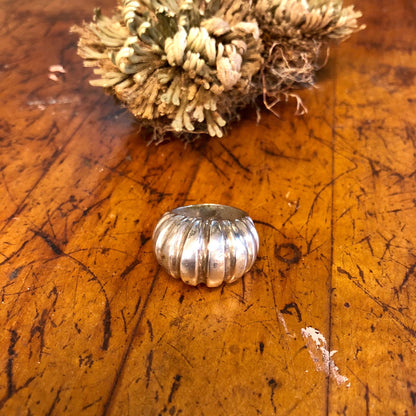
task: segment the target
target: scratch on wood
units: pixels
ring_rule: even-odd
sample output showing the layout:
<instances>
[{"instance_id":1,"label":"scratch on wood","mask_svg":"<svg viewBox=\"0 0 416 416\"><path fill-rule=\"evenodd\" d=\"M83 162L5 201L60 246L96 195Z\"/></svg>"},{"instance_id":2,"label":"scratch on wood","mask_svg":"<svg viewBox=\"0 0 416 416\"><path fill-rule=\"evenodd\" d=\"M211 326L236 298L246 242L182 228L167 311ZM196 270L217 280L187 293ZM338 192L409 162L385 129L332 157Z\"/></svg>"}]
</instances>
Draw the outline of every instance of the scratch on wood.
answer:
<instances>
[{"instance_id":1,"label":"scratch on wood","mask_svg":"<svg viewBox=\"0 0 416 416\"><path fill-rule=\"evenodd\" d=\"M39 351L39 355L38 360L41 361L45 344L44 343L44 335L46 322L48 314L48 312L45 308L42 312L41 317L38 322L37 325L35 325L31 328L29 342L31 342L34 336L37 334L39 335L39 340L40 344Z\"/></svg>"},{"instance_id":2,"label":"scratch on wood","mask_svg":"<svg viewBox=\"0 0 416 416\"><path fill-rule=\"evenodd\" d=\"M14 360L16 356L15 348L17 343L20 338L16 330L9 330L10 334L9 346L7 351L8 357L6 367L7 389L4 396L0 401L0 411L4 406L5 404L14 394L27 387L35 378L34 376L27 379L25 383L21 387L16 387L13 374Z\"/></svg>"},{"instance_id":3,"label":"scratch on wood","mask_svg":"<svg viewBox=\"0 0 416 416\"><path fill-rule=\"evenodd\" d=\"M399 287L399 291L402 291L403 288L407 283L410 277L411 276L415 273L416 267L416 263L415 263L411 265L406 272L403 280Z\"/></svg>"},{"instance_id":4,"label":"scratch on wood","mask_svg":"<svg viewBox=\"0 0 416 416\"><path fill-rule=\"evenodd\" d=\"M174 381L172 385L170 393L168 399L168 403L171 403L173 399L174 395L179 388L181 383L181 380L182 376L178 374L174 377Z\"/></svg>"},{"instance_id":5,"label":"scratch on wood","mask_svg":"<svg viewBox=\"0 0 416 416\"><path fill-rule=\"evenodd\" d=\"M126 334L127 332L127 324L126 319L124 313L124 309L125 308L121 309L121 314L123 322L124 333Z\"/></svg>"},{"instance_id":6,"label":"scratch on wood","mask_svg":"<svg viewBox=\"0 0 416 416\"><path fill-rule=\"evenodd\" d=\"M149 331L150 339L152 342L154 337L153 332L153 328L150 320L148 318L147 323L148 329Z\"/></svg>"},{"instance_id":7,"label":"scratch on wood","mask_svg":"<svg viewBox=\"0 0 416 416\"><path fill-rule=\"evenodd\" d=\"M281 387L281 384L277 382L276 381L274 378L271 378L268 382L269 387L270 385L271 390L270 397L270 401L272 405L275 415L277 410L275 403L274 402L274 398L275 390L280 387Z\"/></svg>"},{"instance_id":8,"label":"scratch on wood","mask_svg":"<svg viewBox=\"0 0 416 416\"><path fill-rule=\"evenodd\" d=\"M12 396L16 389L13 379L13 363L15 355L15 347L19 338L20 338L15 330L10 330L10 340L8 350L8 358L6 370L7 378L7 396L10 397Z\"/></svg>"},{"instance_id":9,"label":"scratch on wood","mask_svg":"<svg viewBox=\"0 0 416 416\"><path fill-rule=\"evenodd\" d=\"M140 261L137 259L136 259L126 267L120 275L120 278L123 279L139 264L140 264Z\"/></svg>"},{"instance_id":10,"label":"scratch on wood","mask_svg":"<svg viewBox=\"0 0 416 416\"><path fill-rule=\"evenodd\" d=\"M147 363L146 368L146 389L148 388L150 381L150 377L152 369L153 357L153 350L150 350L150 351L146 359Z\"/></svg>"},{"instance_id":11,"label":"scratch on wood","mask_svg":"<svg viewBox=\"0 0 416 416\"><path fill-rule=\"evenodd\" d=\"M64 255L64 252L59 248L57 244L53 242L51 238L46 234L39 230L31 230L35 235L43 239L46 243L52 250L56 255L60 256Z\"/></svg>"},{"instance_id":12,"label":"scratch on wood","mask_svg":"<svg viewBox=\"0 0 416 416\"><path fill-rule=\"evenodd\" d=\"M81 409L84 410L85 410L91 407L102 400L102 396L99 397L99 398L92 402L86 405Z\"/></svg>"},{"instance_id":13,"label":"scratch on wood","mask_svg":"<svg viewBox=\"0 0 416 416\"><path fill-rule=\"evenodd\" d=\"M103 409L102 416L106 416L110 410L112 400L120 379L122 373L126 363L133 344L133 341L136 335L143 318L147 305L156 283L156 280L160 270L160 267L158 267L155 272L154 276L146 297L145 301L138 318L129 341L125 350L113 381L111 387L109 394L104 404Z\"/></svg>"},{"instance_id":14,"label":"scratch on wood","mask_svg":"<svg viewBox=\"0 0 416 416\"><path fill-rule=\"evenodd\" d=\"M236 163L241 169L248 173L251 173L250 169L244 166L236 156L225 146L220 142L219 143L220 145L226 152Z\"/></svg>"},{"instance_id":15,"label":"scratch on wood","mask_svg":"<svg viewBox=\"0 0 416 416\"><path fill-rule=\"evenodd\" d=\"M286 304L282 310L281 308L280 312L283 314L287 314L292 315L291 309L293 309L295 312L299 323L300 322L302 321L302 316L300 310L298 306L295 302L291 302L293 303Z\"/></svg>"},{"instance_id":16,"label":"scratch on wood","mask_svg":"<svg viewBox=\"0 0 416 416\"><path fill-rule=\"evenodd\" d=\"M193 368L193 366L189 360L183 353L182 351L173 345L169 343L166 344L168 345L180 354L187 364L192 368Z\"/></svg>"},{"instance_id":17,"label":"scratch on wood","mask_svg":"<svg viewBox=\"0 0 416 416\"><path fill-rule=\"evenodd\" d=\"M46 414L46 416L50 416L52 415L55 408L58 403L59 403L60 399L61 388L59 388L53 401L51 406L49 410Z\"/></svg>"},{"instance_id":18,"label":"scratch on wood","mask_svg":"<svg viewBox=\"0 0 416 416\"><path fill-rule=\"evenodd\" d=\"M381 307L384 311L388 313L393 320L414 338L416 338L416 330L410 327L400 320L392 311L390 306L381 300L377 297L371 294L358 280L358 278L353 276L348 272L340 267L337 268L338 273L346 275L349 280L363 292L372 300Z\"/></svg>"}]
</instances>

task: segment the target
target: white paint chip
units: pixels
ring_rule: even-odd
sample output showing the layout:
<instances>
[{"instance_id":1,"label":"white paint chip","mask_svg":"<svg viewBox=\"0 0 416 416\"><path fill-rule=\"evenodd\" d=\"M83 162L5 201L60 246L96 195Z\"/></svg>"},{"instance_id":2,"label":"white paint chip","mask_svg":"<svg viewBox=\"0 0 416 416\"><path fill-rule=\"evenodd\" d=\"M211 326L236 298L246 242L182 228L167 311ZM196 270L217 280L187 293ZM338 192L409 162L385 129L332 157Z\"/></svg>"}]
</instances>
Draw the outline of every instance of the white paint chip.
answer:
<instances>
[{"instance_id":1,"label":"white paint chip","mask_svg":"<svg viewBox=\"0 0 416 416\"><path fill-rule=\"evenodd\" d=\"M338 368L332 358L337 351L335 350L329 351L326 339L318 330L312 327L307 327L300 330L302 335L302 336L306 342L307 349L316 367L317 371L322 371L339 385L347 383L346 387L351 387L348 378L340 374Z\"/></svg>"},{"instance_id":2,"label":"white paint chip","mask_svg":"<svg viewBox=\"0 0 416 416\"><path fill-rule=\"evenodd\" d=\"M57 64L49 66L49 72L53 72L66 73L66 71L63 67L62 65Z\"/></svg>"},{"instance_id":3,"label":"white paint chip","mask_svg":"<svg viewBox=\"0 0 416 416\"><path fill-rule=\"evenodd\" d=\"M49 79L53 81L58 82L59 80L59 78L53 73L49 73L48 76Z\"/></svg>"}]
</instances>

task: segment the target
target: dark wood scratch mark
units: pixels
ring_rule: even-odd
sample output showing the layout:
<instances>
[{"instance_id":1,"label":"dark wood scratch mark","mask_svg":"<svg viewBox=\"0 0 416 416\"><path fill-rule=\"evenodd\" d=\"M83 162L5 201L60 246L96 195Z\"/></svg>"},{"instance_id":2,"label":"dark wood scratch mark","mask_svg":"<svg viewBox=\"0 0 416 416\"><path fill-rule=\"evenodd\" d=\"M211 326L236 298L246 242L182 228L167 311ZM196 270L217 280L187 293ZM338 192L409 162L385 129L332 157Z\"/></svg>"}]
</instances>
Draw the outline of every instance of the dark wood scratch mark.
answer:
<instances>
[{"instance_id":1,"label":"dark wood scratch mark","mask_svg":"<svg viewBox=\"0 0 416 416\"><path fill-rule=\"evenodd\" d=\"M365 241L366 243L367 241L367 244L370 250L371 256L372 256L374 257L374 253L373 248L370 241L370 236L368 236L359 241L359 244Z\"/></svg>"},{"instance_id":2,"label":"dark wood scratch mark","mask_svg":"<svg viewBox=\"0 0 416 416\"><path fill-rule=\"evenodd\" d=\"M107 350L109 346L109 342L112 333L111 328L111 312L110 303L106 292L104 286L98 277L82 262L76 258L70 255L63 253L66 257L70 259L80 266L83 270L91 276L91 281L95 281L99 285L101 293L103 294L105 301L104 309L103 326L103 341L101 347L103 350Z\"/></svg>"},{"instance_id":3,"label":"dark wood scratch mark","mask_svg":"<svg viewBox=\"0 0 416 416\"><path fill-rule=\"evenodd\" d=\"M35 378L35 376L28 378L24 384L19 387L16 387L13 374L14 360L16 356L15 348L17 343L20 338L16 330L9 330L10 334L9 346L7 351L8 357L5 370L6 374L7 384L7 389L4 396L0 401L0 410L4 407L5 403L15 394L21 390L27 387Z\"/></svg>"},{"instance_id":4,"label":"dark wood scratch mark","mask_svg":"<svg viewBox=\"0 0 416 416\"><path fill-rule=\"evenodd\" d=\"M124 309L125 308L121 309L121 314L123 322L124 332L126 335L127 333L127 324L126 319L124 313Z\"/></svg>"},{"instance_id":5,"label":"dark wood scratch mark","mask_svg":"<svg viewBox=\"0 0 416 416\"><path fill-rule=\"evenodd\" d=\"M366 405L366 416L369 416L370 412L370 406L369 389L368 384L366 384L365 387L365 391L364 398Z\"/></svg>"},{"instance_id":6,"label":"dark wood scratch mark","mask_svg":"<svg viewBox=\"0 0 416 416\"><path fill-rule=\"evenodd\" d=\"M401 292L403 288L407 283L410 277L411 276L415 274L416 267L416 263L415 263L411 265L406 272L403 280L399 287L399 291Z\"/></svg>"},{"instance_id":7,"label":"dark wood scratch mark","mask_svg":"<svg viewBox=\"0 0 416 416\"><path fill-rule=\"evenodd\" d=\"M151 237L147 236L143 233L140 234L140 239L141 247L143 247L150 239L151 241Z\"/></svg>"},{"instance_id":8,"label":"dark wood scratch mark","mask_svg":"<svg viewBox=\"0 0 416 416\"><path fill-rule=\"evenodd\" d=\"M150 375L151 377L153 358L153 350L150 350L150 351L146 359L147 363L146 368L146 389L148 389L150 381Z\"/></svg>"},{"instance_id":9,"label":"dark wood scratch mark","mask_svg":"<svg viewBox=\"0 0 416 416\"><path fill-rule=\"evenodd\" d=\"M412 406L415 407L416 405L416 392L412 391L410 391L410 397L412 402Z\"/></svg>"},{"instance_id":10,"label":"dark wood scratch mark","mask_svg":"<svg viewBox=\"0 0 416 416\"><path fill-rule=\"evenodd\" d=\"M278 231L278 229L274 226L271 224L270 223L258 220L254 220L252 221L256 224L260 224L273 229L276 231Z\"/></svg>"},{"instance_id":11,"label":"dark wood scratch mark","mask_svg":"<svg viewBox=\"0 0 416 416\"><path fill-rule=\"evenodd\" d=\"M151 187L146 181L140 181L124 172L117 169L117 165L116 167L106 166L108 165L101 165L105 168L109 170L109 171L127 179L138 185L142 187L145 192L147 192L152 195L156 195L160 194L165 195L156 189Z\"/></svg>"},{"instance_id":12,"label":"dark wood scratch mark","mask_svg":"<svg viewBox=\"0 0 416 416\"><path fill-rule=\"evenodd\" d=\"M73 226L77 224L81 219L85 217L95 208L100 205L107 200L109 200L109 199L111 195L107 195L107 196L96 202L90 206L83 210L81 217L77 220L73 222Z\"/></svg>"},{"instance_id":13,"label":"dark wood scratch mark","mask_svg":"<svg viewBox=\"0 0 416 416\"><path fill-rule=\"evenodd\" d=\"M46 213L47 215L47 222L49 225L49 227L52 233L54 239L58 238L56 236L55 230L54 232L54 227L51 220L50 215L49 209Z\"/></svg>"},{"instance_id":14,"label":"dark wood scratch mark","mask_svg":"<svg viewBox=\"0 0 416 416\"><path fill-rule=\"evenodd\" d=\"M352 172L357 169L357 166L355 166L343 172L342 172L335 177L334 177L319 190L316 194L309 210L308 216L307 219L307 223L309 222L312 217L315 207L322 193L327 189L331 187L332 188L336 181L342 177Z\"/></svg>"},{"instance_id":15,"label":"dark wood scratch mark","mask_svg":"<svg viewBox=\"0 0 416 416\"><path fill-rule=\"evenodd\" d=\"M31 230L35 235L43 239L46 243L52 250L56 255L60 256L64 255L64 253L58 245L52 241L52 240L48 235L43 232L39 230Z\"/></svg>"},{"instance_id":16,"label":"dark wood scratch mark","mask_svg":"<svg viewBox=\"0 0 416 416\"><path fill-rule=\"evenodd\" d=\"M271 378L268 382L269 387L270 385L271 390L270 397L270 401L272 405L275 415L277 410L275 403L274 402L274 398L275 390L280 387L280 384L276 382L277 381L273 378Z\"/></svg>"},{"instance_id":17,"label":"dark wood scratch mark","mask_svg":"<svg viewBox=\"0 0 416 416\"><path fill-rule=\"evenodd\" d=\"M55 408L58 403L59 403L60 399L61 388L59 388L56 394L51 406L49 410L46 414L46 416L50 416L52 415Z\"/></svg>"},{"instance_id":18,"label":"dark wood scratch mark","mask_svg":"<svg viewBox=\"0 0 416 416\"><path fill-rule=\"evenodd\" d=\"M248 173L251 173L250 169L243 165L237 157L222 143L220 141L219 144L234 161L241 169Z\"/></svg>"},{"instance_id":19,"label":"dark wood scratch mark","mask_svg":"<svg viewBox=\"0 0 416 416\"><path fill-rule=\"evenodd\" d=\"M376 170L375 163L377 163L377 162L369 158L367 158L367 160L369 163L373 178L374 177L378 177L381 171L381 169Z\"/></svg>"},{"instance_id":20,"label":"dark wood scratch mark","mask_svg":"<svg viewBox=\"0 0 416 416\"><path fill-rule=\"evenodd\" d=\"M15 199L11 193L5 176L4 171L5 166L4 165L1 169L2 181L7 194L12 202L17 206Z\"/></svg>"},{"instance_id":21,"label":"dark wood scratch mark","mask_svg":"<svg viewBox=\"0 0 416 416\"><path fill-rule=\"evenodd\" d=\"M16 387L13 380L13 363L16 352L15 351L15 347L19 338L20 338L15 330L10 330L10 338L8 350L8 358L6 370L7 378L7 397L11 397L16 390Z\"/></svg>"},{"instance_id":22,"label":"dark wood scratch mark","mask_svg":"<svg viewBox=\"0 0 416 416\"><path fill-rule=\"evenodd\" d=\"M135 267L139 264L140 264L140 261L136 258L135 260L126 267L120 275L120 278L123 279L132 271L133 271Z\"/></svg>"},{"instance_id":23,"label":"dark wood scratch mark","mask_svg":"<svg viewBox=\"0 0 416 416\"><path fill-rule=\"evenodd\" d=\"M298 321L299 322L303 321L302 320L302 316L300 310L298 306L295 302L291 302L293 303L286 304L283 309L279 310L282 314L286 314L293 315L291 311L289 310L293 309L296 313Z\"/></svg>"},{"instance_id":24,"label":"dark wood scratch mark","mask_svg":"<svg viewBox=\"0 0 416 416\"><path fill-rule=\"evenodd\" d=\"M181 380L182 376L178 374L174 377L174 379L168 399L168 403L171 403L173 399L174 395L179 388L181 383Z\"/></svg>"},{"instance_id":25,"label":"dark wood scratch mark","mask_svg":"<svg viewBox=\"0 0 416 416\"><path fill-rule=\"evenodd\" d=\"M37 333L40 343L38 360L40 362L42 358L45 345L44 338L45 328L50 312L55 310L55 308L58 298L58 292L56 286L54 286L47 296L48 300L53 296L54 298L51 306L48 311L48 309L43 309L39 320L36 325L34 324L31 329L30 334L29 342L31 342L33 338Z\"/></svg>"},{"instance_id":26,"label":"dark wood scratch mark","mask_svg":"<svg viewBox=\"0 0 416 416\"><path fill-rule=\"evenodd\" d=\"M29 342L31 342L33 338L37 333L39 337L40 346L39 349L39 355L38 360L41 361L45 344L44 341L44 337L45 327L47 319L49 312L45 309L41 312L41 316L37 324L38 325L35 325L31 328Z\"/></svg>"},{"instance_id":27,"label":"dark wood scratch mark","mask_svg":"<svg viewBox=\"0 0 416 416\"><path fill-rule=\"evenodd\" d=\"M84 118L80 120L79 124L76 127L62 146L53 153L49 159L45 161L42 171L40 175L35 182L28 191L13 213L7 218L2 227L1 230L2 231L8 226L11 220L22 212L26 205L26 201L29 200L32 194L48 173L55 162L59 157L64 152L71 141L76 135L83 125L89 116L87 113ZM51 128L54 128L53 124Z\"/></svg>"},{"instance_id":28,"label":"dark wood scratch mark","mask_svg":"<svg viewBox=\"0 0 416 416\"><path fill-rule=\"evenodd\" d=\"M367 283L366 282L364 277L364 273L363 271L358 264L356 266L359 272L359 275L361 279L363 284Z\"/></svg>"},{"instance_id":29,"label":"dark wood scratch mark","mask_svg":"<svg viewBox=\"0 0 416 416\"><path fill-rule=\"evenodd\" d=\"M383 260L386 254L390 249L391 247L391 242L397 237L394 235L389 239L388 239L385 237L379 232L376 232L386 241L385 248L385 249L382 256L381 256L380 260Z\"/></svg>"},{"instance_id":30,"label":"dark wood scratch mark","mask_svg":"<svg viewBox=\"0 0 416 416\"><path fill-rule=\"evenodd\" d=\"M298 198L295 203L295 207L293 211L282 224L282 228L285 227L285 226L296 214L297 213L300 206L300 198Z\"/></svg>"},{"instance_id":31,"label":"dark wood scratch mark","mask_svg":"<svg viewBox=\"0 0 416 416\"><path fill-rule=\"evenodd\" d=\"M1 263L0 261L0 266L1 266L7 263L13 258L19 254L25 247L29 242L31 240L26 240L18 249L9 256L5 258Z\"/></svg>"},{"instance_id":32,"label":"dark wood scratch mark","mask_svg":"<svg viewBox=\"0 0 416 416\"><path fill-rule=\"evenodd\" d=\"M363 292L372 300L383 309L383 311L387 312L394 321L414 338L416 338L416 330L410 327L400 320L392 311L390 306L381 300L377 297L371 294L358 280L358 278L353 276L348 272L340 267L337 268L338 273L345 275L349 280Z\"/></svg>"},{"instance_id":33,"label":"dark wood scratch mark","mask_svg":"<svg viewBox=\"0 0 416 416\"><path fill-rule=\"evenodd\" d=\"M111 336L111 312L110 303L106 292L104 286L101 281L92 271L89 267L72 255L64 252L58 245L53 242L49 236L42 231L38 230L30 230L36 235L43 239L56 255L60 257L64 257L69 259L82 268L85 272L91 276L90 281L96 282L99 286L100 290L104 297L105 301L104 309L103 326L103 342L101 347L103 350L107 350L109 345L109 341Z\"/></svg>"},{"instance_id":34,"label":"dark wood scratch mark","mask_svg":"<svg viewBox=\"0 0 416 416\"><path fill-rule=\"evenodd\" d=\"M135 316L139 309L141 302L141 295L138 299L138 301L136 303L134 311L133 316Z\"/></svg>"},{"instance_id":35,"label":"dark wood scratch mark","mask_svg":"<svg viewBox=\"0 0 416 416\"><path fill-rule=\"evenodd\" d=\"M348 370L350 371L352 375L356 378L363 387L367 386L368 387L368 384L364 383L354 372L355 371L352 371L350 367L347 365ZM379 397L370 390L370 388L368 388L368 393L370 395L376 399L377 401L381 403L382 401Z\"/></svg>"},{"instance_id":36,"label":"dark wood scratch mark","mask_svg":"<svg viewBox=\"0 0 416 416\"><path fill-rule=\"evenodd\" d=\"M267 222L258 220L253 220L253 221L255 224L259 224L267 227L272 229L276 231L285 238L287 238L287 236L281 231L271 224Z\"/></svg>"},{"instance_id":37,"label":"dark wood scratch mark","mask_svg":"<svg viewBox=\"0 0 416 416\"><path fill-rule=\"evenodd\" d=\"M179 349L175 346L169 343L166 344L168 345L180 354L187 364L192 368L193 368L193 366L189 360L180 349Z\"/></svg>"},{"instance_id":38,"label":"dark wood scratch mark","mask_svg":"<svg viewBox=\"0 0 416 416\"><path fill-rule=\"evenodd\" d=\"M288 160L303 161L309 162L312 160L308 158L302 158L294 156L290 156L285 154L279 149L276 147L275 149L267 148L263 145L262 144L261 149L265 154L273 157L280 158Z\"/></svg>"},{"instance_id":39,"label":"dark wood scratch mark","mask_svg":"<svg viewBox=\"0 0 416 416\"><path fill-rule=\"evenodd\" d=\"M92 402L88 404L83 407L82 406L82 410L85 410L91 407L102 400L102 396L99 397L99 398Z\"/></svg>"},{"instance_id":40,"label":"dark wood scratch mark","mask_svg":"<svg viewBox=\"0 0 416 416\"><path fill-rule=\"evenodd\" d=\"M254 306L254 303L251 303L251 304L247 306L244 310L244 312L247 312L250 308Z\"/></svg>"},{"instance_id":41,"label":"dark wood scratch mark","mask_svg":"<svg viewBox=\"0 0 416 416\"><path fill-rule=\"evenodd\" d=\"M153 328L151 323L150 320L146 320L148 321L146 322L148 327L150 338L150 339L152 342L154 337L153 332Z\"/></svg>"},{"instance_id":42,"label":"dark wood scratch mark","mask_svg":"<svg viewBox=\"0 0 416 416\"><path fill-rule=\"evenodd\" d=\"M315 238L319 231L319 229L317 229L312 236L308 242L307 240L307 247L306 254L310 254L311 253L311 249L314 238Z\"/></svg>"},{"instance_id":43,"label":"dark wood scratch mark","mask_svg":"<svg viewBox=\"0 0 416 416\"><path fill-rule=\"evenodd\" d=\"M116 390L122 374L134 341L136 336L145 312L150 298L156 284L158 274L160 270L160 266L158 266L153 277L152 281L142 308L136 323L129 341L125 350L118 368L114 379L111 386L109 394L105 402L103 407L102 416L106 416L110 410L112 399Z\"/></svg>"},{"instance_id":44,"label":"dark wood scratch mark","mask_svg":"<svg viewBox=\"0 0 416 416\"><path fill-rule=\"evenodd\" d=\"M89 354L83 357L80 354L79 359L79 367L84 366L91 368L94 363L93 355L91 354Z\"/></svg>"},{"instance_id":45,"label":"dark wood scratch mark","mask_svg":"<svg viewBox=\"0 0 416 416\"><path fill-rule=\"evenodd\" d=\"M202 157L210 163L214 168L217 173L218 173L220 177L221 175L227 179L227 181L230 181L230 179L228 175L206 154L204 153L200 153Z\"/></svg>"}]
</instances>

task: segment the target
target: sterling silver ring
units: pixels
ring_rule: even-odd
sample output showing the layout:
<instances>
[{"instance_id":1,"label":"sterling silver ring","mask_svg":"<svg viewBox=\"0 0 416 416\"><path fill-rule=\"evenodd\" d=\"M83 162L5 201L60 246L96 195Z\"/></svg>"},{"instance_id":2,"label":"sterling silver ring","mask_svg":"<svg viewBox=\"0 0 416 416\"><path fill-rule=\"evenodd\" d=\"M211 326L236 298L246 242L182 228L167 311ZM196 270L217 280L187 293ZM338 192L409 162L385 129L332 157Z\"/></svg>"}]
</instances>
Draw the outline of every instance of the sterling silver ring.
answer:
<instances>
[{"instance_id":1,"label":"sterling silver ring","mask_svg":"<svg viewBox=\"0 0 416 416\"><path fill-rule=\"evenodd\" d=\"M180 207L164 214L156 226L153 235L153 247L159 264L165 268L167 272L175 278L181 279L186 283L193 286L203 283L210 287L217 287L224 282L231 283L242 277L245 273L249 271L256 259L259 246L258 235L252 220L245 212L233 207L215 204L200 204Z\"/></svg>"}]
</instances>

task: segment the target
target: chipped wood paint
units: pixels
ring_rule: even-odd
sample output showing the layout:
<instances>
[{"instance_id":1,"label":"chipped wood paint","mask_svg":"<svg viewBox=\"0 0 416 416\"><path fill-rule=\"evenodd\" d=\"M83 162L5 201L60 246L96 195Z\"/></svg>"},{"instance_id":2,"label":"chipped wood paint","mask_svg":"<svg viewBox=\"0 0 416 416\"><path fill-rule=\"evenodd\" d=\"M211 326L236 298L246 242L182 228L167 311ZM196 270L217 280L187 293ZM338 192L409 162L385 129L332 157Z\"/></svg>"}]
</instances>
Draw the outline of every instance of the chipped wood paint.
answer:
<instances>
[{"instance_id":1,"label":"chipped wood paint","mask_svg":"<svg viewBox=\"0 0 416 416\"><path fill-rule=\"evenodd\" d=\"M347 387L350 387L349 379L339 373L339 369L332 358L337 351L335 350L330 351L328 348L328 344L324 336L315 328L309 326L300 330L302 335L302 336L306 342L306 345L317 370L323 372L330 377L339 385L346 384Z\"/></svg>"}]
</instances>

